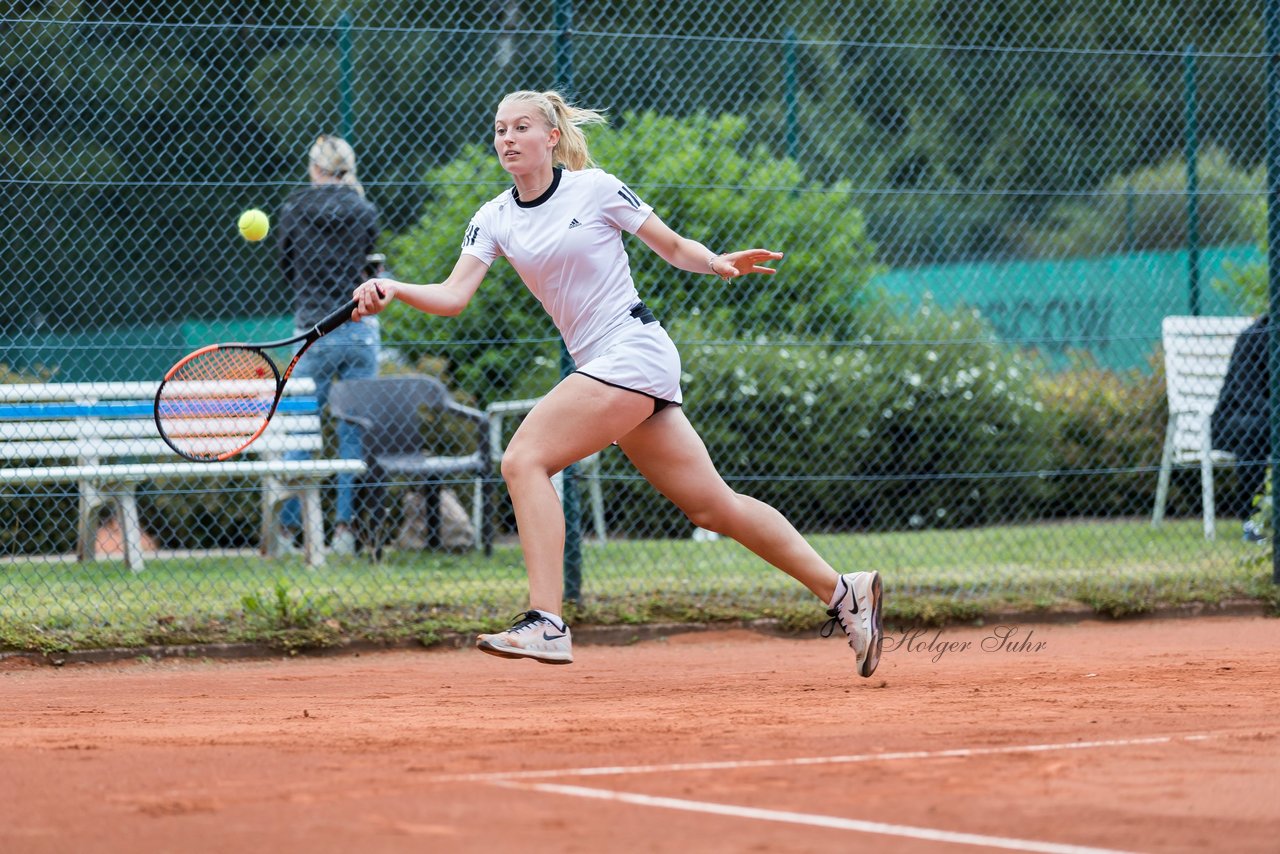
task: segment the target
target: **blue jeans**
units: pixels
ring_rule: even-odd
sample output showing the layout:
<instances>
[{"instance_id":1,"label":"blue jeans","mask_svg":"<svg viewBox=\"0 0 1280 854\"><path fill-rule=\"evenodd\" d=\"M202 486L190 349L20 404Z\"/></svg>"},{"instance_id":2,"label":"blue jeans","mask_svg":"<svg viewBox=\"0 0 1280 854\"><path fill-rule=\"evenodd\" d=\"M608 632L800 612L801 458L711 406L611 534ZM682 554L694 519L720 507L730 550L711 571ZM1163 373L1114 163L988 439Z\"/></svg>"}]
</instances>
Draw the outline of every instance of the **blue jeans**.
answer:
<instances>
[{"instance_id":1,"label":"blue jeans","mask_svg":"<svg viewBox=\"0 0 1280 854\"><path fill-rule=\"evenodd\" d=\"M315 342L300 359L294 371L295 376L309 377L314 380L318 406L323 414L331 384L336 379L344 380L369 379L378 375L379 328L377 318L367 318L358 323L347 323ZM353 517L354 495L353 487L354 475L342 474L337 477L335 522L350 525ZM339 457L343 459L362 459L361 431L359 427L340 420L336 426ZM298 499L289 499L281 510L281 525L295 529L301 527L301 511ZM307 452L289 452L287 459L307 459Z\"/></svg>"}]
</instances>

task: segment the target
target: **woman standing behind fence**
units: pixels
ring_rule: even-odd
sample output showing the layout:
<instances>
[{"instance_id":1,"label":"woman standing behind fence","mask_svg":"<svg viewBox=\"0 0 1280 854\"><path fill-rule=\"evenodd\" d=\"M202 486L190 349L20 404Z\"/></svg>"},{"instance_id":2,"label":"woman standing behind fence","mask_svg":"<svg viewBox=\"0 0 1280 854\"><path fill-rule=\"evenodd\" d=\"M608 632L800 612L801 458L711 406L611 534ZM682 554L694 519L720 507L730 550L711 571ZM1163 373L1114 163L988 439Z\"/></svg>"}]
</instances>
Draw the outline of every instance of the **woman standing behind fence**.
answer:
<instances>
[{"instance_id":1,"label":"woman standing behind fence","mask_svg":"<svg viewBox=\"0 0 1280 854\"><path fill-rule=\"evenodd\" d=\"M535 405L516 432L502 459L502 473L510 491L529 580L530 606L506 631L478 636L478 648L494 655L553 663L572 662L571 633L561 617L565 520L551 481L552 474L616 442L644 477L700 527L732 537L803 584L829 606L826 634L838 623L848 636L860 675L869 677L877 666L881 645L881 584L878 572L837 573L778 511L756 499L734 492L720 477L704 445L681 409L680 358L667 332L638 298L621 234L633 233L674 268L730 279L750 273L774 273L763 264L783 254L757 248L719 255L671 230L625 183L593 166L581 126L605 120L598 112L569 106L557 92L519 91L504 97L495 116L494 145L503 168L513 176L515 186L481 207L465 230L460 256L448 278L439 284L413 285L375 278L356 287L357 317L377 314L394 298L433 315L452 316L464 310L495 258L505 256L553 319L578 367Z\"/></svg>"},{"instance_id":2,"label":"woman standing behind fence","mask_svg":"<svg viewBox=\"0 0 1280 854\"><path fill-rule=\"evenodd\" d=\"M342 138L321 134L307 152L310 184L293 192L283 206L278 221L279 263L282 275L294 295L295 326L299 333L313 326L349 296L351 289L367 278L366 269L377 238L377 208L367 200L357 177L354 149ZM295 367L295 375L313 378L320 409L324 409L333 379L367 379L376 376L379 344L378 320L343 325L312 345ZM332 550L340 554L353 552L353 474L339 475ZM336 427L340 458L359 459L362 453L360 427L340 421ZM283 549L290 549L301 519L297 499L292 499L282 508Z\"/></svg>"}]
</instances>

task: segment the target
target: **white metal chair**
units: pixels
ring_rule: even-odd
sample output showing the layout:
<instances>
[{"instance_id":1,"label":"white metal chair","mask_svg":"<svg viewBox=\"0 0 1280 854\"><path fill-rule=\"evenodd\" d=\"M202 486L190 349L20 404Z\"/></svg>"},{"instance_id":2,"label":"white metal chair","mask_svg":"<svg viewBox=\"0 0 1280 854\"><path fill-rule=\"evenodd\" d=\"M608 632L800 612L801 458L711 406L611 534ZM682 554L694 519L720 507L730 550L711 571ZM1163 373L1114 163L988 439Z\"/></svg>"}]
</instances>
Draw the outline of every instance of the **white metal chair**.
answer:
<instances>
[{"instance_id":1,"label":"white metal chair","mask_svg":"<svg viewBox=\"0 0 1280 854\"><path fill-rule=\"evenodd\" d=\"M1215 408L1236 339L1255 319L1250 317L1169 316L1162 320L1162 333L1169 414L1158 480L1152 524L1158 526L1163 520L1172 468L1176 465L1200 464L1205 539L1213 540L1215 535L1214 483L1213 468L1215 462L1228 462L1232 455L1211 448L1210 418Z\"/></svg>"}]
</instances>

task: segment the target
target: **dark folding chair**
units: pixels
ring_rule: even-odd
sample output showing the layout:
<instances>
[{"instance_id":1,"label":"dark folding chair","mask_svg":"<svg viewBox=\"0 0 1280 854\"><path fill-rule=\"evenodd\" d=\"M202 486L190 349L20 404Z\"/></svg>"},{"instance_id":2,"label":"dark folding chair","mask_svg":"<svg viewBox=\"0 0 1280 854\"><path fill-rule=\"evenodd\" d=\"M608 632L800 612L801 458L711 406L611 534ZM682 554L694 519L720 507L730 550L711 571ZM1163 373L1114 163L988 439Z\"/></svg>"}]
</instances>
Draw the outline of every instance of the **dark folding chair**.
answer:
<instances>
[{"instance_id":1,"label":"dark folding chair","mask_svg":"<svg viewBox=\"0 0 1280 854\"><path fill-rule=\"evenodd\" d=\"M361 426L363 457L368 470L356 482L357 526L376 560L380 558L385 537L385 498L388 485L402 482L422 491L428 507L429 543L439 545L440 488L465 476L475 481L473 519L476 529L476 547L492 554L493 465L490 452L489 417L483 412L456 402L440 380L426 375L407 375L335 382L330 391L327 404L333 417ZM460 456L435 453L443 446L445 450L470 450Z\"/></svg>"}]
</instances>

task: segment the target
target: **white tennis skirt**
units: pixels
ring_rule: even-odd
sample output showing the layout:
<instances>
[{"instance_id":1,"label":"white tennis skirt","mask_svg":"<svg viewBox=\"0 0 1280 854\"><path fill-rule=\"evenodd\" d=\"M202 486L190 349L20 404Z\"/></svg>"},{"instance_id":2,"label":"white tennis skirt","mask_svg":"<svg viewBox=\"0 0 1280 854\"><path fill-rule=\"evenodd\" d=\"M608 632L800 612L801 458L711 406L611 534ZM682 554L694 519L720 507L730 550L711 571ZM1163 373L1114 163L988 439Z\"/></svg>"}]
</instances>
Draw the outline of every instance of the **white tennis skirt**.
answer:
<instances>
[{"instance_id":1,"label":"white tennis skirt","mask_svg":"<svg viewBox=\"0 0 1280 854\"><path fill-rule=\"evenodd\" d=\"M682 404L682 395L680 385L681 363L678 351L665 329L656 321L628 327L588 361L577 366L576 372L610 385L644 394L663 404Z\"/></svg>"}]
</instances>

